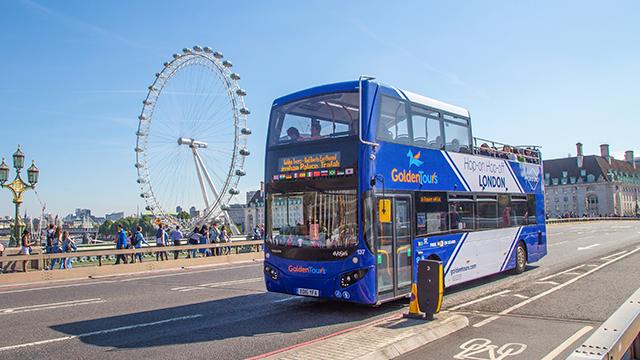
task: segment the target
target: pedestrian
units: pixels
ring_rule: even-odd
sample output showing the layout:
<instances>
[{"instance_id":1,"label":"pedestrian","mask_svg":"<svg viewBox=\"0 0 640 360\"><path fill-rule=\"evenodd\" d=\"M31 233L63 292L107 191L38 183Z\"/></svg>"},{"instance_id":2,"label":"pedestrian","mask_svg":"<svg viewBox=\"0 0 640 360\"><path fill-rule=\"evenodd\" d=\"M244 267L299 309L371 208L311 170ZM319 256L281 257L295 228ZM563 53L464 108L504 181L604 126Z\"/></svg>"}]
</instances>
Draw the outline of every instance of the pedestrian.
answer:
<instances>
[{"instance_id":1,"label":"pedestrian","mask_svg":"<svg viewBox=\"0 0 640 360\"><path fill-rule=\"evenodd\" d=\"M54 224L49 224L48 228L46 232L46 252L48 253L52 253L53 242L55 230L54 228Z\"/></svg>"},{"instance_id":2,"label":"pedestrian","mask_svg":"<svg viewBox=\"0 0 640 360\"><path fill-rule=\"evenodd\" d=\"M142 232L142 227L138 225L136 228L136 232L134 234L132 238L132 244L134 249L141 249L143 243L149 246L149 243L146 241ZM132 263L135 263L135 259L138 258L139 262L142 263L142 253L140 252L136 252L135 254L134 252L132 259Z\"/></svg>"},{"instance_id":3,"label":"pedestrian","mask_svg":"<svg viewBox=\"0 0 640 360\"><path fill-rule=\"evenodd\" d=\"M260 229L258 225L256 225L253 232L253 240L260 240L261 238Z\"/></svg>"},{"instance_id":4,"label":"pedestrian","mask_svg":"<svg viewBox=\"0 0 640 360\"><path fill-rule=\"evenodd\" d=\"M21 247L20 254L23 255L31 255L32 251L32 250L31 246L35 244L32 242L30 237L30 233L28 230L24 230L24 231L21 238ZM28 260L23 260L23 272L27 272L27 266Z\"/></svg>"},{"instance_id":5,"label":"pedestrian","mask_svg":"<svg viewBox=\"0 0 640 360\"><path fill-rule=\"evenodd\" d=\"M0 258L2 257L5 250L5 246L4 245L1 241L0 244ZM1 260L0 262L0 272L1 274L4 270L3 262Z\"/></svg>"},{"instance_id":6,"label":"pedestrian","mask_svg":"<svg viewBox=\"0 0 640 360\"><path fill-rule=\"evenodd\" d=\"M127 249L128 246L126 233L123 228L122 224L118 224L117 226L118 234L117 233L116 248L118 250L123 250ZM124 264L127 264L127 257L123 254L116 254L116 261L115 263L116 265L120 264L120 260L122 260Z\"/></svg>"},{"instance_id":7,"label":"pedestrian","mask_svg":"<svg viewBox=\"0 0 640 360\"><path fill-rule=\"evenodd\" d=\"M182 232L180 230L180 226L176 225L175 229L171 231L171 239L173 242L173 246L180 246L181 244L181 240L184 236ZM180 251L175 249L174 254L174 260L177 260L179 256Z\"/></svg>"},{"instance_id":8,"label":"pedestrian","mask_svg":"<svg viewBox=\"0 0 640 360\"><path fill-rule=\"evenodd\" d=\"M127 249L132 249L134 248L133 243L133 235L131 231L130 230L126 230L127 242ZM131 257L130 263L133 263L134 261L135 253L132 252Z\"/></svg>"},{"instance_id":9,"label":"pedestrian","mask_svg":"<svg viewBox=\"0 0 640 360\"><path fill-rule=\"evenodd\" d=\"M196 245L199 243L200 239L200 229L196 226L190 236L188 241L189 245ZM196 257L197 253L196 249L189 249L188 252L187 258Z\"/></svg>"},{"instance_id":10,"label":"pedestrian","mask_svg":"<svg viewBox=\"0 0 640 360\"><path fill-rule=\"evenodd\" d=\"M57 226L54 231L52 237L52 242L51 253L54 254L61 253L62 249L62 239L63 241L62 234L63 236L62 230L60 226ZM52 258L50 266L50 270L53 270L58 262L60 262L60 258ZM60 263L60 268L62 268L62 263Z\"/></svg>"},{"instance_id":11,"label":"pedestrian","mask_svg":"<svg viewBox=\"0 0 640 360\"><path fill-rule=\"evenodd\" d=\"M163 224L159 224L156 233L156 246L159 247L165 247L165 242L166 232L164 228ZM166 251L156 251L156 261L161 261L168 260Z\"/></svg>"},{"instance_id":12,"label":"pedestrian","mask_svg":"<svg viewBox=\"0 0 640 360\"><path fill-rule=\"evenodd\" d=\"M63 240L62 243L62 253L69 253L77 251L77 246L74 240L70 236L68 231L64 231L62 235ZM62 258L61 261L61 268L70 269L72 266L71 258Z\"/></svg>"},{"instance_id":13,"label":"pedestrian","mask_svg":"<svg viewBox=\"0 0 640 360\"><path fill-rule=\"evenodd\" d=\"M222 243L226 243L230 242L230 236L229 238L227 227L224 225L223 224L221 231L220 238L220 242ZM230 253L230 247L224 247L224 253L225 255L229 255Z\"/></svg>"},{"instance_id":14,"label":"pedestrian","mask_svg":"<svg viewBox=\"0 0 640 360\"><path fill-rule=\"evenodd\" d=\"M203 225L200 231L200 235L199 242L200 245L206 245L209 241L209 231L207 226ZM210 249L202 248L203 249L199 249L199 252L203 255L201 256L206 257L211 256Z\"/></svg>"},{"instance_id":15,"label":"pedestrian","mask_svg":"<svg viewBox=\"0 0 640 360\"><path fill-rule=\"evenodd\" d=\"M220 242L220 231L218 228L218 224L214 222L211 227L209 236L210 238L210 243L215 244L219 244ZM218 246L213 249L212 255L221 255L221 251L222 249Z\"/></svg>"}]
</instances>

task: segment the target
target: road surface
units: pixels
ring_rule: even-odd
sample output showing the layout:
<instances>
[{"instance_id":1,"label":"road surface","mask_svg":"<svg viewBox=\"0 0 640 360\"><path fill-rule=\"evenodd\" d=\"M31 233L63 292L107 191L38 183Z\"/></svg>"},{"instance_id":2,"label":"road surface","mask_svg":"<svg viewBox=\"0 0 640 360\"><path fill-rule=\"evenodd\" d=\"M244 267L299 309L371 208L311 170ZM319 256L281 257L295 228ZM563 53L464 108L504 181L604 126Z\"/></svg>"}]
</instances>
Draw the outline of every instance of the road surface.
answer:
<instances>
[{"instance_id":1,"label":"road surface","mask_svg":"<svg viewBox=\"0 0 640 360\"><path fill-rule=\"evenodd\" d=\"M138 275L21 286L0 286L0 316L2 327L0 342L0 358L15 359L63 358L68 359L92 358L111 359L136 358L173 359L230 359L251 357L341 331L406 308L406 302L400 301L375 308L267 293L264 288L261 263L242 264ZM470 327L408 355L407 358L449 359L461 352L462 339L486 338L499 346L509 343L526 343L527 347L518 357L524 359L535 358L577 333L587 336L586 326L595 328L640 285L637 275L640 252L631 253L640 243L640 221L552 225L548 227L549 255L519 276L500 275L448 289L443 308L466 313L474 325L486 321L481 327ZM592 272L547 295L502 315L499 313L592 270ZM621 256L626 256L601 268L597 267ZM487 296L492 296L483 301L469 303ZM425 351L435 356L424 357Z\"/></svg>"}]
</instances>

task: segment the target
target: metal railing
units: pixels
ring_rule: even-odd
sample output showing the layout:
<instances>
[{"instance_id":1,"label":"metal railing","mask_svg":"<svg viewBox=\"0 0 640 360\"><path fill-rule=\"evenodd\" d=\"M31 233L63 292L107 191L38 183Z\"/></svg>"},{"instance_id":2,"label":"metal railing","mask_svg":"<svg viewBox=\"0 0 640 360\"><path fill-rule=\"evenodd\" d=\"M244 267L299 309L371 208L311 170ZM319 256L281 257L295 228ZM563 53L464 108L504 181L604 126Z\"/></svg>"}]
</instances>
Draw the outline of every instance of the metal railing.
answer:
<instances>
[{"instance_id":1,"label":"metal railing","mask_svg":"<svg viewBox=\"0 0 640 360\"><path fill-rule=\"evenodd\" d=\"M515 146L491 140L474 137L473 140L473 154L494 157L536 164L541 164L540 147L535 145L523 146Z\"/></svg>"},{"instance_id":2,"label":"metal railing","mask_svg":"<svg viewBox=\"0 0 640 360\"><path fill-rule=\"evenodd\" d=\"M583 217L581 218L554 218L546 220L546 224L570 223L578 222L601 221L626 221L624 220L632 221L636 221L640 220L640 217Z\"/></svg>"},{"instance_id":3,"label":"metal railing","mask_svg":"<svg viewBox=\"0 0 640 360\"><path fill-rule=\"evenodd\" d=\"M44 252L43 248L36 246L32 247L33 253L30 255L25 255L19 254L19 248L11 248L6 250L0 258L0 266L5 269L15 269L19 267L22 271L22 261L28 261L32 270L40 270L45 269L52 260L58 259L86 258L91 259L95 258L97 262L97 266L102 266L104 260L119 255L123 255L130 258L135 254L144 254L171 253L171 255L176 251L185 252L203 250L209 250L214 253L217 248L221 252L229 248L229 254L233 253L240 254L241 249L249 247L252 252L259 252L264 242L261 240L246 240L244 241L236 241L221 243L211 243L194 245L162 246L156 246L152 245L139 248L119 249L114 249L115 244L111 244L110 248L105 248L101 246L97 249L85 250L81 248L73 252L49 253ZM169 261L172 261L174 256L169 256ZM214 254L212 257L219 256Z\"/></svg>"},{"instance_id":4,"label":"metal railing","mask_svg":"<svg viewBox=\"0 0 640 360\"><path fill-rule=\"evenodd\" d=\"M622 305L618 308L614 314L610 317L581 345L566 359L568 360L589 360L600 359L605 360L636 359L640 359L640 288Z\"/></svg>"}]
</instances>

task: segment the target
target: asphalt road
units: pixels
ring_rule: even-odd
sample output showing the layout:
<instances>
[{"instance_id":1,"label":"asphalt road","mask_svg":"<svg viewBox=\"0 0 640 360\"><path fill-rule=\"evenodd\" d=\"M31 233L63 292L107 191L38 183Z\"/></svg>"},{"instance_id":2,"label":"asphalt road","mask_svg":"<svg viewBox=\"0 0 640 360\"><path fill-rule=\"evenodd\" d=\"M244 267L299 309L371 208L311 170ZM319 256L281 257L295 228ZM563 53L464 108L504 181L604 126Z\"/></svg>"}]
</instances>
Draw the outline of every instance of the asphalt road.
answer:
<instances>
[{"instance_id":1,"label":"asphalt road","mask_svg":"<svg viewBox=\"0 0 640 360\"><path fill-rule=\"evenodd\" d=\"M407 304L401 301L374 308L268 293L264 289L261 263L241 264L159 273L23 286L0 286L0 359L85 359L90 358L221 359L250 357L317 338L364 323L403 309ZM467 313L473 324L487 322L480 327L470 327L430 345L411 355L415 358L447 359L459 353L462 339L489 338L496 343L526 343L527 347L518 357L524 359L535 358L587 326L595 327L640 286L640 280L637 276L640 252L630 254L640 243L640 222L601 222L585 224L566 224L549 226L549 255L519 276L499 275L447 290L444 307ZM501 312L556 286L588 272L620 256L624 257L503 316ZM571 271L552 277L543 285L536 282L565 270ZM464 304L497 293L502 294L468 305Z\"/></svg>"}]
</instances>

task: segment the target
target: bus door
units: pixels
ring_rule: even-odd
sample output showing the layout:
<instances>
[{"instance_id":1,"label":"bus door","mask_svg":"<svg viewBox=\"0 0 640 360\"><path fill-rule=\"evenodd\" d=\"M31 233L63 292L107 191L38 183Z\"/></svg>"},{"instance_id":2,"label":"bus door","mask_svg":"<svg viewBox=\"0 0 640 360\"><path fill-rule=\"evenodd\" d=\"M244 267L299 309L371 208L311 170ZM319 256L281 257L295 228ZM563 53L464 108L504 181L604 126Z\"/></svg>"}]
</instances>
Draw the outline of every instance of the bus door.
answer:
<instances>
[{"instance_id":1,"label":"bus door","mask_svg":"<svg viewBox=\"0 0 640 360\"><path fill-rule=\"evenodd\" d=\"M406 195L393 195L383 197L377 196L377 224L376 251L378 298L382 300L407 294L410 292L412 272L411 251L412 230L411 215L411 197Z\"/></svg>"}]
</instances>

